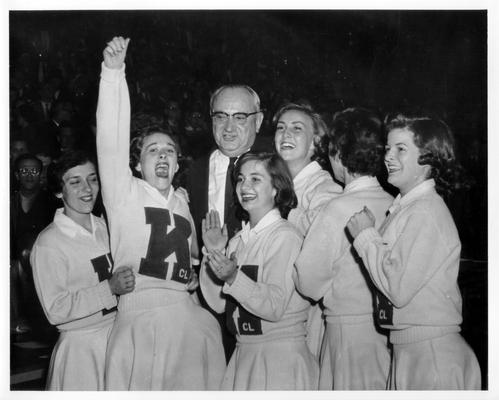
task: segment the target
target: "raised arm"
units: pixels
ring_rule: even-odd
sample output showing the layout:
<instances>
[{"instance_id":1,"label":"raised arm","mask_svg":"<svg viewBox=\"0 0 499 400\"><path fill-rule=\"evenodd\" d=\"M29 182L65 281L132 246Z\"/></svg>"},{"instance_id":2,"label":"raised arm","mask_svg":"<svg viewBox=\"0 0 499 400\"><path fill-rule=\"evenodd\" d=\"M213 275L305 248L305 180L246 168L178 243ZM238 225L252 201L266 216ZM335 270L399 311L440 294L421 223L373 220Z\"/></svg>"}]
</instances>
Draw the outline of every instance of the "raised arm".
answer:
<instances>
[{"instance_id":1,"label":"raised arm","mask_svg":"<svg viewBox=\"0 0 499 400\"><path fill-rule=\"evenodd\" d=\"M132 175L129 166L130 122L130 102L128 89L125 77L125 58L130 39L125 39L121 37L115 37L107 45L103 52L103 59L97 110L97 151L102 189L103 201L107 208L118 205L125 198L124 194L131 190Z\"/></svg>"}]
</instances>

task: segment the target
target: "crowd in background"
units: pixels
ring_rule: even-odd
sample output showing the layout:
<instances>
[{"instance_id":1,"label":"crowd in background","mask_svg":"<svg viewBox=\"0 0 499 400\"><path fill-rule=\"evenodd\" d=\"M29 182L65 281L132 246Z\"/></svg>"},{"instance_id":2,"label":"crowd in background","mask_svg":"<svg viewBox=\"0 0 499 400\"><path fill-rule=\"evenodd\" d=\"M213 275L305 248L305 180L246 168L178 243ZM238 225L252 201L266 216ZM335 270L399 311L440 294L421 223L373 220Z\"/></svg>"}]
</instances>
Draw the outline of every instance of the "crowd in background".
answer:
<instances>
[{"instance_id":1,"label":"crowd in background","mask_svg":"<svg viewBox=\"0 0 499 400\"><path fill-rule=\"evenodd\" d=\"M477 16L452 13L415 15L392 12L385 15L354 13L332 13L322 19L315 13L294 13L167 12L19 13L11 16L10 59L10 123L11 163L21 151L38 155L45 167L68 148L95 148L95 113L100 52L99 45L117 31L128 31L135 42L129 55L127 73L133 110L132 135L149 125L158 125L179 136L182 148L182 166L209 151L212 146L208 102L211 91L222 83L243 82L255 88L260 95L266 114L259 138L271 144L273 133L271 118L280 105L287 101L307 100L329 121L334 113L352 105L362 105L377 109L381 117L391 112L420 105L448 122L455 134L461 162L469 176L469 185L449 201L463 241L463 257L484 260L486 256L486 120L484 100L483 53ZM11 186L15 188L16 180L11 175Z\"/></svg>"},{"instance_id":2,"label":"crowd in background","mask_svg":"<svg viewBox=\"0 0 499 400\"><path fill-rule=\"evenodd\" d=\"M132 106L132 136L152 125L161 126L164 131L178 136L181 146L180 169L176 185L180 186L191 161L209 152L213 145L208 103L211 91L222 83L241 82L251 85L260 95L266 115L258 139L272 148L274 130L271 117L282 103L292 100L309 101L329 122L335 113L352 104L361 104L376 109L380 116L419 103L446 120L454 131L467 184L448 201L463 243L462 257L486 261L486 208L486 116L482 87L480 63L483 49L476 49L480 32L461 29L467 21L464 16L454 16L455 30L429 25L427 33L412 20L399 14L387 14L383 25L373 16L350 15L350 25L336 16L328 31L311 22L298 24L299 14L290 14L287 19L271 13L256 16L251 13L165 13L125 12L118 14L102 12L98 14L84 13L78 17L63 13L38 15L19 13L11 16L10 58L11 263L27 262L23 252L31 246L37 235L52 219L51 213L58 205L47 189L46 171L64 152L74 149L95 150L95 116L102 43L111 37L110 32L129 32L134 41L127 59L127 76ZM35 155L43 164L34 192L46 206L31 209L39 217L36 224L18 222L27 215L14 206L24 183L16 159L26 153ZM450 48L454 41L465 45ZM446 62L430 64L440 58ZM439 54L445 47L449 54ZM25 177L33 174L26 168Z\"/></svg>"}]
</instances>

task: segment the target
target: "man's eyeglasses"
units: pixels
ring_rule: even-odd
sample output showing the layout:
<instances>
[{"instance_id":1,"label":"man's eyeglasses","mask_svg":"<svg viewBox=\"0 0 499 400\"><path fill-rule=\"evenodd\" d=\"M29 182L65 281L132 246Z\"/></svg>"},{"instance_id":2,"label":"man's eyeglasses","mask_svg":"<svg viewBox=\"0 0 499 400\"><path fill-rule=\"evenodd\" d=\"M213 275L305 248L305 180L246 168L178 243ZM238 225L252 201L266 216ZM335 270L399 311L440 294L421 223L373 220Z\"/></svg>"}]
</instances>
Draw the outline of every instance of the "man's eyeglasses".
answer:
<instances>
[{"instance_id":1,"label":"man's eyeglasses","mask_svg":"<svg viewBox=\"0 0 499 400\"><path fill-rule=\"evenodd\" d=\"M229 114L224 112L218 111L211 114L212 121L216 124L222 124L227 122L231 116L238 125L243 125L246 123L249 116L259 113L262 110L250 113L238 112L233 114Z\"/></svg>"},{"instance_id":2,"label":"man's eyeglasses","mask_svg":"<svg viewBox=\"0 0 499 400\"><path fill-rule=\"evenodd\" d=\"M28 175L36 176L40 175L41 171L37 168L29 168L23 167L25 168L20 168L18 169L18 173L22 175Z\"/></svg>"}]
</instances>

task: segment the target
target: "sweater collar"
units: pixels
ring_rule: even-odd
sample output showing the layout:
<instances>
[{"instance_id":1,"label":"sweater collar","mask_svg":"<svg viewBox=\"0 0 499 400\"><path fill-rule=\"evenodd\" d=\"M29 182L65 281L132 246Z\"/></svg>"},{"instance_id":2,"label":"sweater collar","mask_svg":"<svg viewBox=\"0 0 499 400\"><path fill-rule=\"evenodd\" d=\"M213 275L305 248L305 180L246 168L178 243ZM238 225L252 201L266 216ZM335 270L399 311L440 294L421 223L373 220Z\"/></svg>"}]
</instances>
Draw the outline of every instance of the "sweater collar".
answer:
<instances>
[{"instance_id":1,"label":"sweater collar","mask_svg":"<svg viewBox=\"0 0 499 400\"><path fill-rule=\"evenodd\" d=\"M94 215L91 212L90 216L91 222L92 232L88 231L80 225L64 214L64 208L60 208L56 210L54 218L54 224L65 234L70 237L74 238L78 234L88 236L95 237L96 228L95 219Z\"/></svg>"},{"instance_id":2,"label":"sweater collar","mask_svg":"<svg viewBox=\"0 0 499 400\"><path fill-rule=\"evenodd\" d=\"M406 194L402 197L399 193L395 199L391 207L388 209L389 213L393 213L396 210L404 207L421 197L430 192L435 192L435 183L434 179L427 179L413 188Z\"/></svg>"},{"instance_id":3,"label":"sweater collar","mask_svg":"<svg viewBox=\"0 0 499 400\"><path fill-rule=\"evenodd\" d=\"M237 233L245 244L253 237L257 235L270 225L282 218L278 209L274 208L267 213L255 226L256 227L251 228L249 222L243 222L242 230Z\"/></svg>"},{"instance_id":4,"label":"sweater collar","mask_svg":"<svg viewBox=\"0 0 499 400\"><path fill-rule=\"evenodd\" d=\"M370 176L362 176L355 179L349 183L344 187L344 192L342 193L346 193L358 190L364 190L368 188L370 188L379 187L380 185L376 177Z\"/></svg>"},{"instance_id":5,"label":"sweater collar","mask_svg":"<svg viewBox=\"0 0 499 400\"><path fill-rule=\"evenodd\" d=\"M294 177L293 181L295 184L298 182L306 180L311 176L318 172L318 171L322 170L321 166L315 161L313 161L308 164Z\"/></svg>"}]
</instances>

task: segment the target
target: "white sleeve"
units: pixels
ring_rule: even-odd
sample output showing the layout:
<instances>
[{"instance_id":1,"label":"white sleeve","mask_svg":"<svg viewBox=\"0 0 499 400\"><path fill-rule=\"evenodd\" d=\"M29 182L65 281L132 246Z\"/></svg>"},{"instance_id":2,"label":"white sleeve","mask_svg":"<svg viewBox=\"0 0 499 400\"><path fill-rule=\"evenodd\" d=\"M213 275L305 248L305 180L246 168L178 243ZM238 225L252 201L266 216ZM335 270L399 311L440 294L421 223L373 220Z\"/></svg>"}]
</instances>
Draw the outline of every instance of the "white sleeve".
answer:
<instances>
[{"instance_id":1,"label":"white sleeve","mask_svg":"<svg viewBox=\"0 0 499 400\"><path fill-rule=\"evenodd\" d=\"M117 298L112 294L107 279L94 286L87 287L72 291L68 289L68 282L70 278L68 274L68 260L56 249L34 244L30 259L33 270L33 277L37 293L47 318L51 324L57 325L86 317L106 309L110 309L117 305Z\"/></svg>"},{"instance_id":2,"label":"white sleeve","mask_svg":"<svg viewBox=\"0 0 499 400\"><path fill-rule=\"evenodd\" d=\"M345 226L339 226L337 221L334 220L333 214L334 202L322 209L312 224L305 239L300 253L295 263L296 272L294 279L298 291L305 296L310 298L316 301L323 297L332 284L333 278L333 265L338 256L341 252L341 235L345 235L344 230Z\"/></svg>"},{"instance_id":3,"label":"white sleeve","mask_svg":"<svg viewBox=\"0 0 499 400\"><path fill-rule=\"evenodd\" d=\"M298 204L298 206L290 211L288 219L304 236L306 236L311 225L324 205L332 199L342 193L342 188L331 179L322 182L304 194L303 204Z\"/></svg>"},{"instance_id":4,"label":"white sleeve","mask_svg":"<svg viewBox=\"0 0 499 400\"><path fill-rule=\"evenodd\" d=\"M206 255L201 263L199 280L200 288L204 298L208 304L215 312L220 313L225 311L226 300L222 296L222 282L216 282L216 277L214 277L212 273L211 274L207 265Z\"/></svg>"},{"instance_id":5,"label":"white sleeve","mask_svg":"<svg viewBox=\"0 0 499 400\"><path fill-rule=\"evenodd\" d=\"M262 282L255 282L239 269L232 285L224 284L223 292L232 295L240 305L253 314L265 320L274 322L280 320L284 314L295 288L293 280L293 264L298 254L301 244L301 238L293 231L286 231L277 233L271 242L266 246L262 268Z\"/></svg>"},{"instance_id":6,"label":"white sleeve","mask_svg":"<svg viewBox=\"0 0 499 400\"><path fill-rule=\"evenodd\" d=\"M132 176L129 166L130 136L130 102L128 89L125 77L125 64L120 70L108 69L102 62L102 68L96 116L97 126L97 150L100 178L102 185L102 197L106 208L114 206L125 199L125 194L130 192L131 188Z\"/></svg>"},{"instance_id":7,"label":"white sleeve","mask_svg":"<svg viewBox=\"0 0 499 400\"><path fill-rule=\"evenodd\" d=\"M396 308L405 307L419 291L431 278L435 273L449 258L454 249L448 249L436 222L429 213L418 212L411 215L404 221L403 226L397 227L399 231L398 236L392 247L388 246L374 228L365 229L357 236L354 242L354 247L362 258L367 269L375 285L392 303Z\"/></svg>"}]
</instances>

